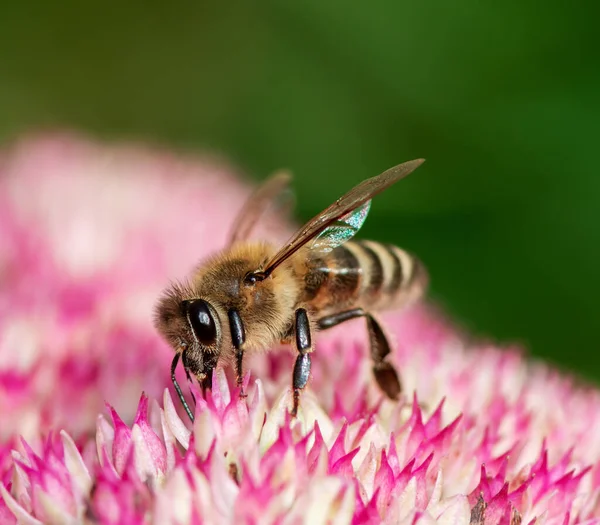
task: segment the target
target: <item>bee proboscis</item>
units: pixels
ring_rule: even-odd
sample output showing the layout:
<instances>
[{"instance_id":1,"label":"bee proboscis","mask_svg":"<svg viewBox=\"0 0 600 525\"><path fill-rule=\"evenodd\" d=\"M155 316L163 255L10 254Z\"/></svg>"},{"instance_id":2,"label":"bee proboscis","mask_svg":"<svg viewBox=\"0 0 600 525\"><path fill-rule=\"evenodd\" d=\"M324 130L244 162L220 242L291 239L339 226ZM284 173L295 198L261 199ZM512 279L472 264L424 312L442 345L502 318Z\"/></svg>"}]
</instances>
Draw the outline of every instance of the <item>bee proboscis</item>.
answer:
<instances>
[{"instance_id":1,"label":"bee proboscis","mask_svg":"<svg viewBox=\"0 0 600 525\"><path fill-rule=\"evenodd\" d=\"M311 330L330 328L351 319L362 317L366 320L374 377L382 390L390 399L397 399L402 391L397 372L387 358L391 349L380 323L373 317L373 312L402 307L422 296L428 284L427 273L418 259L398 247L371 241L350 241L365 221L373 197L409 174L422 164L423 159L417 159L396 166L375 177L365 180L308 222L280 249L266 242L253 242L245 240L268 204L289 185L289 176L277 173L256 190L238 215L227 247L200 265L186 283L173 284L165 291L156 308L156 327L176 351L171 368L172 381L187 414L193 421L193 415L174 376L180 357L189 380L192 374L204 388L210 388L213 369L220 363L234 363L238 385L242 385L244 356L251 352L270 348L279 343L293 344L297 351L292 381L293 395L292 415L296 415L301 392L307 384L310 375L313 346Z\"/></svg>"}]
</instances>

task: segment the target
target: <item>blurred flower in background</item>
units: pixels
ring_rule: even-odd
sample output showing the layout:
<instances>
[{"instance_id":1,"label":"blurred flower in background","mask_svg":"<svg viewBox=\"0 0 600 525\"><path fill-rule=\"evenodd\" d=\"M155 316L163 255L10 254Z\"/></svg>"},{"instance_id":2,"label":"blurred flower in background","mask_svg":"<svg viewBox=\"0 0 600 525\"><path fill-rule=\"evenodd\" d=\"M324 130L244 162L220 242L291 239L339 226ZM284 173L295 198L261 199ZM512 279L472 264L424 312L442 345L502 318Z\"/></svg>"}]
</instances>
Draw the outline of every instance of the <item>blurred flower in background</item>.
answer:
<instances>
[{"instance_id":1,"label":"blurred flower in background","mask_svg":"<svg viewBox=\"0 0 600 525\"><path fill-rule=\"evenodd\" d=\"M397 404L383 399L371 378L362 323L319 336L309 390L304 393L297 421L287 415L293 355L283 351L256 357L248 363L248 399L240 399L225 371L216 370L214 392L198 402L192 430L170 394L169 375L171 352L152 327L152 307L167 281L185 276L198 259L224 246L228 229L249 190L223 161L179 156L138 146L106 146L65 135L33 138L19 142L0 156L0 482L2 523L40 524L87 523L309 523L584 524L600 523L600 392L577 384L542 363L529 361L519 350L472 342L429 305L383 316L397 346L393 356L402 378L406 396ZM286 231L281 222L267 221L259 234L282 240Z\"/></svg>"},{"instance_id":2,"label":"blurred flower in background","mask_svg":"<svg viewBox=\"0 0 600 525\"><path fill-rule=\"evenodd\" d=\"M597 175L597 138L600 134L600 73L597 50L600 46L595 3L563 1L399 0L352 3L342 0L263 1L232 0L179 3L103 1L101 10L75 0L63 0L58 8L48 3L5 2L0 11L0 138L1 142L50 126L81 130L115 140L134 139L220 152L257 179L283 167L295 173L299 217L307 220L339 196L339 191L405 160L424 157L428 162L398 188L381 195L363 233L416 252L431 270L431 294L475 332L523 342L534 354L600 381L600 355L596 331L600 249L600 179Z\"/></svg>"},{"instance_id":3,"label":"blurred flower in background","mask_svg":"<svg viewBox=\"0 0 600 525\"><path fill-rule=\"evenodd\" d=\"M136 403L130 404L144 388L151 396L159 395L169 352L159 344L150 321L154 300L170 276L182 275L201 255L218 248L230 220L224 201L238 207L246 191L224 170L208 163L200 165L165 154L152 155L140 148L103 148L79 140L61 136L21 142L2 158L0 275L2 280L0 358L6 393L0 400L3 415L8 416L1 430L4 436L19 432L30 438L36 431L67 425L78 434L91 428L106 396L119 384L119 391L112 402L127 419L133 415ZM226 195L218 205L215 195Z\"/></svg>"}]
</instances>

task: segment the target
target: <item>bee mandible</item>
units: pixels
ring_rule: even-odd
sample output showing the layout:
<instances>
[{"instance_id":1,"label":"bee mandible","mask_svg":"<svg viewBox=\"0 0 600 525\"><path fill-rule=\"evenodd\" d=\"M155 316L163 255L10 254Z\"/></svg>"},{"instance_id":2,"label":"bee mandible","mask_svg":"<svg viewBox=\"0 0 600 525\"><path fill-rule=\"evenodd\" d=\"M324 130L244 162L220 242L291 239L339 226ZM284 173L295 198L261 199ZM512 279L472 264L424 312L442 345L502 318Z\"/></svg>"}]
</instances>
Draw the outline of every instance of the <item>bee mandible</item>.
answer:
<instances>
[{"instance_id":1,"label":"bee mandible","mask_svg":"<svg viewBox=\"0 0 600 525\"><path fill-rule=\"evenodd\" d=\"M309 381L313 348L312 331L328 329L349 320L361 317L366 320L374 378L389 399L398 399L401 389L398 373L387 359L392 349L380 324L372 313L402 307L421 297L427 287L428 277L423 265L416 257L397 247L372 241L351 241L366 220L372 198L415 170L425 161L417 159L396 166L359 184L305 224L280 248L266 242L247 241L250 232L270 202L289 185L289 176L282 174L274 175L255 191L237 217L227 247L201 264L186 283L172 284L157 303L155 323L159 331L176 352L171 367L171 377L177 393L190 419L195 419L174 374L180 358L188 379L193 375L204 389L211 387L212 371L220 363L233 363L241 394L244 356L252 352L271 348L279 343L295 345L297 353L292 379L293 395L292 416L297 414L301 392Z\"/></svg>"}]
</instances>

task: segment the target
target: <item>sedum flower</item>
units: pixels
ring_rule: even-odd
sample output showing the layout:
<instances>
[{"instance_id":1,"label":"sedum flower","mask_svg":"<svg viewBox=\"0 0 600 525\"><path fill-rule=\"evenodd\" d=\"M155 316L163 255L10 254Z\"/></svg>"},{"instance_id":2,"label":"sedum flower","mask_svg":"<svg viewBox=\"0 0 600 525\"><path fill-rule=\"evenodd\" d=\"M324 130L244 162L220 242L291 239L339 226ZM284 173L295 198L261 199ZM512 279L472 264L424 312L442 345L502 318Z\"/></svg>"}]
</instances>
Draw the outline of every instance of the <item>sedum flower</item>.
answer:
<instances>
[{"instance_id":1,"label":"sedum flower","mask_svg":"<svg viewBox=\"0 0 600 525\"><path fill-rule=\"evenodd\" d=\"M41 524L298 524L558 524L600 524L600 393L513 349L472 342L429 304L381 316L396 345L393 359L403 379L404 395L397 404L383 398L372 379L361 321L319 336L313 361L313 374L296 419L290 418L292 354L282 349L250 359L244 385L249 397L241 398L229 371L218 369L213 374L213 391L204 397L196 390L195 424L189 424L169 385L170 350L155 333L150 320L153 303L167 280L183 276L198 259L223 246L230 223L248 191L222 164L148 151L143 148L97 146L70 136L27 139L0 156L0 410L0 523ZM285 230L269 228L269 221L261 233L276 238L285 238Z\"/></svg>"}]
</instances>

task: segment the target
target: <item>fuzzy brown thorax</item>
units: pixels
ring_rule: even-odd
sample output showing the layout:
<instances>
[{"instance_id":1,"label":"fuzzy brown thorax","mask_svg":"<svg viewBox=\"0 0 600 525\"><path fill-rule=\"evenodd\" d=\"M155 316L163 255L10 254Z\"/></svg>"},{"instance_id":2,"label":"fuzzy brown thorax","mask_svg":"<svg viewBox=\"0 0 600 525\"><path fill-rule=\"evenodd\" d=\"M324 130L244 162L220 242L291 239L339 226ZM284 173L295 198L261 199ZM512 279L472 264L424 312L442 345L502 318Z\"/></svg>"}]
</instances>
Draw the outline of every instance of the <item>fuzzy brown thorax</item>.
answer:
<instances>
[{"instance_id":1,"label":"fuzzy brown thorax","mask_svg":"<svg viewBox=\"0 0 600 525\"><path fill-rule=\"evenodd\" d=\"M195 374L202 373L208 362L216 364L217 360L231 361L233 354L228 315L229 310L234 309L238 311L244 326L245 334L244 350L266 350L281 340L289 330L293 315L300 293L300 289L291 264L284 264L267 279L253 283L246 282L245 277L250 273L261 269L265 261L275 252L275 248L265 243L241 243L210 258L198 266L187 283L178 283L169 287L159 302L156 311L156 324L159 330L177 352L185 352L190 362L197 363ZM217 327L217 336L214 344L204 345L195 337L183 304L197 300L202 300L209 304Z\"/></svg>"}]
</instances>

